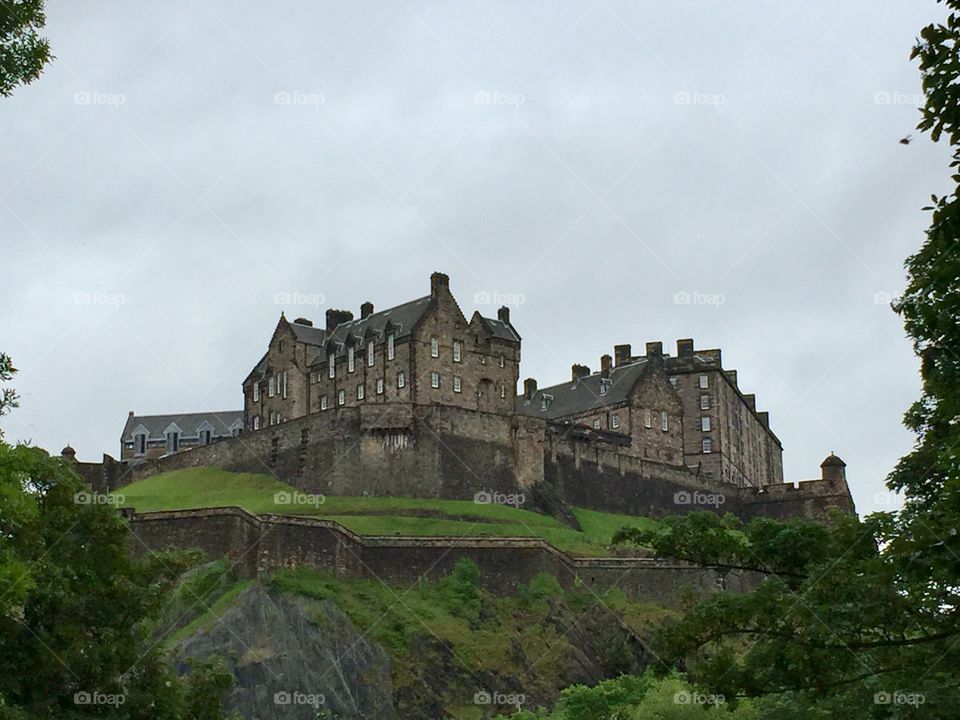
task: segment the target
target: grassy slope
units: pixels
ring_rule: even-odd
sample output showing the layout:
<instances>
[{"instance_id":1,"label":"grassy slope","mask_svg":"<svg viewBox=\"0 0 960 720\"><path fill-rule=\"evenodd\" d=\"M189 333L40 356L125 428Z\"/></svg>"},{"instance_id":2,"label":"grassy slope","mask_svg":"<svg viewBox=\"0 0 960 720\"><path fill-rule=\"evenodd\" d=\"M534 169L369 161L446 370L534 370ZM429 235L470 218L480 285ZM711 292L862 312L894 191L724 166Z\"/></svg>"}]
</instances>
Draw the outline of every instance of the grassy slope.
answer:
<instances>
[{"instance_id":1,"label":"grassy slope","mask_svg":"<svg viewBox=\"0 0 960 720\"><path fill-rule=\"evenodd\" d=\"M190 468L161 474L139 481L121 489L117 494L122 500L121 505L132 506L140 512L235 505L254 513L302 514L335 520L361 535L481 536L506 536L539 537L572 554L589 556L610 554L607 546L614 532L625 525L650 526L656 522L650 519L574 508L574 512L584 531L580 532L568 528L552 517L503 505L481 504L467 501L382 497L327 497L320 504L288 504L275 502L275 493L294 493L294 488L266 474L232 473L213 468ZM415 513L430 513L432 517L418 517Z\"/></svg>"}]
</instances>

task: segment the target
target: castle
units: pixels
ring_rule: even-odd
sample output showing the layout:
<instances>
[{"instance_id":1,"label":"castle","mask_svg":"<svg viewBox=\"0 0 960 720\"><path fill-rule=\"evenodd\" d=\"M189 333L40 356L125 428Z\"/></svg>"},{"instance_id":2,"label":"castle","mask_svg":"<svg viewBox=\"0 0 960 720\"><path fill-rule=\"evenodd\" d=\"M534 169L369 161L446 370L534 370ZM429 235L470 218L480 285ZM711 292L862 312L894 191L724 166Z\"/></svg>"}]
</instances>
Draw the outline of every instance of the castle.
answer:
<instances>
[{"instance_id":1,"label":"castle","mask_svg":"<svg viewBox=\"0 0 960 720\"><path fill-rule=\"evenodd\" d=\"M630 344L615 345L613 355L602 355L598 372L574 363L569 381L541 388L534 379L527 379L518 395L522 340L505 306L492 319L475 312L468 321L451 291L447 274L432 273L429 295L377 312L369 301L362 304L358 318L346 310L327 310L322 329L303 317L290 321L282 314L264 355L243 382L242 433L225 426L232 436L212 442L209 434L184 452L176 452L183 428L164 416L154 424L169 436L153 440L169 454L151 459L148 427L130 416L121 441L131 478L186 466L211 465L231 470L271 473L306 491L335 495L394 495L465 499L484 493L524 493L538 510L553 511L564 503L611 511L655 515L697 509L729 510L741 515L816 516L833 507L854 511L841 460L831 455L822 465L821 479L793 485L783 483L782 445L770 428L768 413L757 411L755 397L740 390L736 371L723 369L720 349L697 350L692 340L678 340L676 356L665 354L660 342L646 343L644 355L633 355Z\"/></svg>"}]
</instances>

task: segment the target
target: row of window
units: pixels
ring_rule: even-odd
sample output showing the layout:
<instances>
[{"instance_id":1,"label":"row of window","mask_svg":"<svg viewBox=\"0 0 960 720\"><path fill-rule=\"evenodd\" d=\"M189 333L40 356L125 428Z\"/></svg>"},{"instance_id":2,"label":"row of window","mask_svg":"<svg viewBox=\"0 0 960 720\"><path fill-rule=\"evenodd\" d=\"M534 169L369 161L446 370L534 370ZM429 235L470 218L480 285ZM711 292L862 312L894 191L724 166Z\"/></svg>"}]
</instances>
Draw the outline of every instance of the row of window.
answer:
<instances>
[{"instance_id":1,"label":"row of window","mask_svg":"<svg viewBox=\"0 0 960 720\"><path fill-rule=\"evenodd\" d=\"M180 433L173 431L165 434L165 447L168 452L176 452L180 450L182 445ZM134 448L137 455L142 455L146 454L148 443L148 439L146 435L141 433L134 436L134 442L126 446ZM199 444L204 445L212 444L213 439L212 430L203 430L198 433ZM239 435L239 429L233 429L231 435Z\"/></svg>"},{"instance_id":2,"label":"row of window","mask_svg":"<svg viewBox=\"0 0 960 720\"><path fill-rule=\"evenodd\" d=\"M698 378L698 387L701 389L708 389L709 385L709 376L705 374L701 374ZM670 383L676 388L678 384L678 376L671 376L669 379Z\"/></svg>"},{"instance_id":3,"label":"row of window","mask_svg":"<svg viewBox=\"0 0 960 720\"><path fill-rule=\"evenodd\" d=\"M287 398L287 371L281 371L272 376L268 380L268 397L273 397L280 394L283 398ZM261 395L259 382L253 385L252 393L254 402L259 402Z\"/></svg>"}]
</instances>

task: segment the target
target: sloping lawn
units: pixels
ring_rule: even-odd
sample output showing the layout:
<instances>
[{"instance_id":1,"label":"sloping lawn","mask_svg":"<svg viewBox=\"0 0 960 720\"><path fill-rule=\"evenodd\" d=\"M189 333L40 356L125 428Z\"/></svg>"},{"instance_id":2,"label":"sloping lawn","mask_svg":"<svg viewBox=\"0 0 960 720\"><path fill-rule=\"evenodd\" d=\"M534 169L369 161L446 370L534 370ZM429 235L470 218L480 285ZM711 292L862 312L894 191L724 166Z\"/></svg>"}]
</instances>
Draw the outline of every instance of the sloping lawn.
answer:
<instances>
[{"instance_id":1,"label":"sloping lawn","mask_svg":"<svg viewBox=\"0 0 960 720\"><path fill-rule=\"evenodd\" d=\"M573 530L552 517L506 505L477 503L467 500L446 500L411 498L327 496L321 499L305 495L291 486L265 474L232 473L214 468L191 468L152 476L118 490L116 494L120 506L132 507L141 512L225 506L239 506L253 513L299 514L334 520L361 535L443 536L467 537L484 536L539 537L572 554L586 556L610 555L608 545L614 532L625 525L651 527L657 522L648 518L619 515L578 508L573 510L584 531Z\"/></svg>"}]
</instances>

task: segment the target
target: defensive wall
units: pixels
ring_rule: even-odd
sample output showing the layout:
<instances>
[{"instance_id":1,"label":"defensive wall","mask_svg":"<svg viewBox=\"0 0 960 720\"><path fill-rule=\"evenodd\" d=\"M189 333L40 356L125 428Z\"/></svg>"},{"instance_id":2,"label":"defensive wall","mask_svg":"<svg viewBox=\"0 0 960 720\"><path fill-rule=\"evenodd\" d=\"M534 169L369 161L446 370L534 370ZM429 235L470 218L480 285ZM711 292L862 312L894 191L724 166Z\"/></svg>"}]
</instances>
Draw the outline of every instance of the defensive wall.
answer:
<instances>
[{"instance_id":1,"label":"defensive wall","mask_svg":"<svg viewBox=\"0 0 960 720\"><path fill-rule=\"evenodd\" d=\"M541 572L551 573L564 587L587 586L599 595L616 586L632 597L674 606L691 593L700 595L720 589L745 590L750 576L677 561L651 558L574 558L538 538L454 537L361 537L333 521L305 517L274 515L257 516L235 507L190 510L141 513L126 511L135 540L134 551L140 553L167 548L198 548L210 560L227 557L240 577L265 579L277 570L306 566L330 572L339 577L377 579L393 585L409 585L448 574L460 558L469 558L479 566L481 584L493 593L512 593Z\"/></svg>"}]
</instances>

